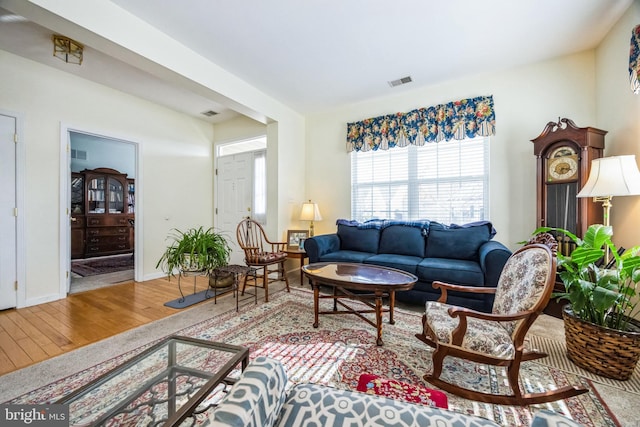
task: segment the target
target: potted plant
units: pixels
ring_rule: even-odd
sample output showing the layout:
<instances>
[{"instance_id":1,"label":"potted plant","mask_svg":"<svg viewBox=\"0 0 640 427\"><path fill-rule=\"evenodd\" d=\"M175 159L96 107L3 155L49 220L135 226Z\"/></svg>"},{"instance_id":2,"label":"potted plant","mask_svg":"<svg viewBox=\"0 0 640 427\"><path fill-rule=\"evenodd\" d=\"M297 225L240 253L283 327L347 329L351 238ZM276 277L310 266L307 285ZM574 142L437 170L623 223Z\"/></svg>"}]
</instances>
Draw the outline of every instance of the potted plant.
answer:
<instances>
[{"instance_id":1,"label":"potted plant","mask_svg":"<svg viewBox=\"0 0 640 427\"><path fill-rule=\"evenodd\" d=\"M202 226L197 228L191 228L185 231L173 229L167 238L170 242L155 267L160 268L170 277L177 271L181 273L196 273L205 272L210 276L210 286L223 286L223 281L226 287L231 284L228 275L223 276L212 274L217 268L228 265L231 249L223 234L215 232L212 227L205 230Z\"/></svg>"},{"instance_id":2,"label":"potted plant","mask_svg":"<svg viewBox=\"0 0 640 427\"><path fill-rule=\"evenodd\" d=\"M583 240L565 229L544 227L538 229L533 233L552 232L565 235L575 243L575 247L568 256L558 253L558 274L565 287L565 291L552 296L568 300L569 304L563 309L568 356L577 365L594 373L619 380L626 380L631 376L640 357L640 323L634 318L639 314L638 309L637 287L640 280L640 245L625 251L619 250L612 241L612 227L597 224L589 226ZM600 265L607 249L613 258L608 265Z\"/></svg>"}]
</instances>

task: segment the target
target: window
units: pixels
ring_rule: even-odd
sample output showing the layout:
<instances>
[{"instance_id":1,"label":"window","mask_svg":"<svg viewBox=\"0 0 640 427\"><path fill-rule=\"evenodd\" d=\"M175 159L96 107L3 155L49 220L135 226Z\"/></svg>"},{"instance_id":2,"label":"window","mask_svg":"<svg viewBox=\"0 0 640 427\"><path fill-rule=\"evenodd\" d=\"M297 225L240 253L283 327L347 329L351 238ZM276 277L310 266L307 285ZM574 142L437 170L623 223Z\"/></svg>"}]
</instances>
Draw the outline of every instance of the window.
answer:
<instances>
[{"instance_id":1,"label":"window","mask_svg":"<svg viewBox=\"0 0 640 427\"><path fill-rule=\"evenodd\" d=\"M262 224L266 224L266 206L267 196L266 183L267 179L266 160L266 150L262 150L258 151L254 151L253 166L253 219Z\"/></svg>"},{"instance_id":2,"label":"window","mask_svg":"<svg viewBox=\"0 0 640 427\"><path fill-rule=\"evenodd\" d=\"M426 144L420 147L412 145L401 148L396 147L386 151L352 152L352 219L363 221L375 218L405 220L427 219L447 223L461 224L488 218L489 148L489 138L474 138L476 139L453 140Z\"/></svg>"}]
</instances>

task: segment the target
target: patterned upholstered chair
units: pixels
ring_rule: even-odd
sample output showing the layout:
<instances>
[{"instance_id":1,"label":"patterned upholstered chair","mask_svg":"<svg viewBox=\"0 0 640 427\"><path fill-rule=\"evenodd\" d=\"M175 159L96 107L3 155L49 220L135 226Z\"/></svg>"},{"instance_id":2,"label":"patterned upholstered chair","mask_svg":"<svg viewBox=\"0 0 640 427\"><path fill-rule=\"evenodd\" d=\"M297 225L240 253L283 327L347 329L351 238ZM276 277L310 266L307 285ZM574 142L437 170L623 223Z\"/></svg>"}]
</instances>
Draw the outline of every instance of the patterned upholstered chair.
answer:
<instances>
[{"instance_id":1,"label":"patterned upholstered chair","mask_svg":"<svg viewBox=\"0 0 640 427\"><path fill-rule=\"evenodd\" d=\"M287 292L290 292L289 285L284 266L287 256L285 251L286 247L286 242L273 242L268 239L264 230L259 223L251 219L247 218L240 222L237 227L237 240L245 255L245 262L247 266L257 268L260 272L258 278L262 277L262 285L265 291L265 301L269 302L268 287L269 282L280 280L285 280ZM242 292L244 294L247 282L248 275L245 275ZM270 279L271 273L277 273L277 278ZM269 268L275 265L275 269Z\"/></svg>"},{"instance_id":2,"label":"patterned upholstered chair","mask_svg":"<svg viewBox=\"0 0 640 427\"><path fill-rule=\"evenodd\" d=\"M435 348L432 358L433 364L432 372L423 377L426 381L442 389L468 399L497 404L528 405L568 398L589 391L581 387L567 386L554 390L525 394L519 387L519 370L522 362L547 357L546 353L525 349L525 335L535 320L545 307L550 299L556 275L556 259L548 245L535 243L524 246L512 254L505 265L496 288L473 288L436 282L432 286L442 289L442 297L437 301L427 302L423 323L423 333L415 335L418 339ZM441 379L444 358L448 356L465 359L478 363L505 367L512 394L492 394L466 388ZM496 292L492 313L488 314L446 304L447 290L478 292Z\"/></svg>"}]
</instances>

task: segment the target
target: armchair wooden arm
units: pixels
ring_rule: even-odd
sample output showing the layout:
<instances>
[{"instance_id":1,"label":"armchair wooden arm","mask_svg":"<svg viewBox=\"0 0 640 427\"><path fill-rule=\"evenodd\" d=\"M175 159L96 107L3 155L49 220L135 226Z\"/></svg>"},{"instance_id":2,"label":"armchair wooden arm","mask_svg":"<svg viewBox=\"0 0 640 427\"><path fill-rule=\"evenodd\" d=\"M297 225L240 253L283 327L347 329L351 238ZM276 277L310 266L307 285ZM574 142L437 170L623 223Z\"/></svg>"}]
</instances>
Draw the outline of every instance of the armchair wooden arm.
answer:
<instances>
[{"instance_id":1,"label":"armchair wooden arm","mask_svg":"<svg viewBox=\"0 0 640 427\"><path fill-rule=\"evenodd\" d=\"M495 294L497 288L491 287L479 287L458 285L437 281L432 282L432 287L435 289L441 289L441 295L437 301L443 303L447 303L447 290L455 291L471 293L484 294Z\"/></svg>"}]
</instances>

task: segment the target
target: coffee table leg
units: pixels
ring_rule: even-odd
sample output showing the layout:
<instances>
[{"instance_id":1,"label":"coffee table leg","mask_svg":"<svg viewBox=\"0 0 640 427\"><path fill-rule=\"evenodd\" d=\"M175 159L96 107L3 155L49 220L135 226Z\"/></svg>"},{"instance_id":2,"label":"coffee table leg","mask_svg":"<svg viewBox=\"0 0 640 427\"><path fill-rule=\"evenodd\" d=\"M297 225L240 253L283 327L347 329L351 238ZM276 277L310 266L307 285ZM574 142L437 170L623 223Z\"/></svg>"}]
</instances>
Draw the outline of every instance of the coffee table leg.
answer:
<instances>
[{"instance_id":1,"label":"coffee table leg","mask_svg":"<svg viewBox=\"0 0 640 427\"><path fill-rule=\"evenodd\" d=\"M319 286L316 282L312 282L312 286L314 291L314 322L313 326L314 328L318 328L319 322Z\"/></svg>"},{"instance_id":2,"label":"coffee table leg","mask_svg":"<svg viewBox=\"0 0 640 427\"><path fill-rule=\"evenodd\" d=\"M390 316L389 323L391 324L395 324L394 316L395 296L395 291L391 291L389 295L389 300L390 308L389 306Z\"/></svg>"},{"instance_id":3,"label":"coffee table leg","mask_svg":"<svg viewBox=\"0 0 640 427\"><path fill-rule=\"evenodd\" d=\"M377 346L383 346L382 335L382 292L376 290L375 295L375 306L376 316L377 338Z\"/></svg>"}]
</instances>

